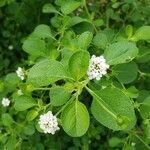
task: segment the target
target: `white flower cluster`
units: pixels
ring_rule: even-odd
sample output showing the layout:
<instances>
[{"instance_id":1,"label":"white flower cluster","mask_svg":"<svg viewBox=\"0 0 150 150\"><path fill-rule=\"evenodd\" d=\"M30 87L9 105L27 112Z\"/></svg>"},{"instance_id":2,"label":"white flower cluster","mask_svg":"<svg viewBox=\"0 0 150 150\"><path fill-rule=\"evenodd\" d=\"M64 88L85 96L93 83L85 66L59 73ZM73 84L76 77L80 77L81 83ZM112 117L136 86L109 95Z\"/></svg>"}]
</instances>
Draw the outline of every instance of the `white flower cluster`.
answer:
<instances>
[{"instance_id":1,"label":"white flower cluster","mask_svg":"<svg viewBox=\"0 0 150 150\"><path fill-rule=\"evenodd\" d=\"M60 129L58 126L58 124L56 116L53 115L51 111L49 111L45 114L40 116L39 123L38 121L40 128L45 132L43 133L48 133L55 134L56 131Z\"/></svg>"},{"instance_id":2,"label":"white flower cluster","mask_svg":"<svg viewBox=\"0 0 150 150\"><path fill-rule=\"evenodd\" d=\"M24 70L20 67L18 67L18 69L16 71L18 77L22 80L26 79L25 78Z\"/></svg>"},{"instance_id":3,"label":"white flower cluster","mask_svg":"<svg viewBox=\"0 0 150 150\"><path fill-rule=\"evenodd\" d=\"M7 98L3 98L2 101L2 105L5 107L9 106L10 102L11 101Z\"/></svg>"},{"instance_id":4,"label":"white flower cluster","mask_svg":"<svg viewBox=\"0 0 150 150\"><path fill-rule=\"evenodd\" d=\"M90 60L89 67L87 73L88 76L91 81L93 79L100 80L103 75L107 74L107 70L109 67L109 65L107 64L105 59L104 56L101 56L97 57L94 55L93 55Z\"/></svg>"}]
</instances>

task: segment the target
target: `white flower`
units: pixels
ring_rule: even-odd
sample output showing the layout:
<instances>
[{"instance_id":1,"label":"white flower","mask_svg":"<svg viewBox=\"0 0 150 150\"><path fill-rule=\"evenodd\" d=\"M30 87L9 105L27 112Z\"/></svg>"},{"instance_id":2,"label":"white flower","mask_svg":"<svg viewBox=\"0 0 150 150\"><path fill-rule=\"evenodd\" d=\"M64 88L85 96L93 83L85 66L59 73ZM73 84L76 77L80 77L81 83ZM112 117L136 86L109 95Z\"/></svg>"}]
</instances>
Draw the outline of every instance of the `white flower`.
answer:
<instances>
[{"instance_id":1,"label":"white flower","mask_svg":"<svg viewBox=\"0 0 150 150\"><path fill-rule=\"evenodd\" d=\"M18 69L16 71L18 77L22 80L26 79L25 78L24 70L20 67L18 67Z\"/></svg>"},{"instance_id":2,"label":"white flower","mask_svg":"<svg viewBox=\"0 0 150 150\"><path fill-rule=\"evenodd\" d=\"M8 48L9 50L13 50L14 46L13 48L13 45L9 45Z\"/></svg>"},{"instance_id":3,"label":"white flower","mask_svg":"<svg viewBox=\"0 0 150 150\"><path fill-rule=\"evenodd\" d=\"M58 124L56 116L53 115L51 111L48 111L47 113L40 116L39 121L39 123L38 121L40 128L45 132L43 133L48 133L55 134L56 131L59 130Z\"/></svg>"},{"instance_id":4,"label":"white flower","mask_svg":"<svg viewBox=\"0 0 150 150\"><path fill-rule=\"evenodd\" d=\"M5 107L9 106L10 102L11 101L7 98L3 98L2 101L2 105Z\"/></svg>"},{"instance_id":5,"label":"white flower","mask_svg":"<svg viewBox=\"0 0 150 150\"><path fill-rule=\"evenodd\" d=\"M23 93L21 89L20 88L17 92L18 95L23 95Z\"/></svg>"},{"instance_id":6,"label":"white flower","mask_svg":"<svg viewBox=\"0 0 150 150\"><path fill-rule=\"evenodd\" d=\"M102 56L97 57L94 55L93 55L90 60L89 64L89 68L88 69L87 74L90 80L94 79L99 80L100 80L103 75L107 74L107 70L109 67L109 66L106 62L105 58Z\"/></svg>"}]
</instances>

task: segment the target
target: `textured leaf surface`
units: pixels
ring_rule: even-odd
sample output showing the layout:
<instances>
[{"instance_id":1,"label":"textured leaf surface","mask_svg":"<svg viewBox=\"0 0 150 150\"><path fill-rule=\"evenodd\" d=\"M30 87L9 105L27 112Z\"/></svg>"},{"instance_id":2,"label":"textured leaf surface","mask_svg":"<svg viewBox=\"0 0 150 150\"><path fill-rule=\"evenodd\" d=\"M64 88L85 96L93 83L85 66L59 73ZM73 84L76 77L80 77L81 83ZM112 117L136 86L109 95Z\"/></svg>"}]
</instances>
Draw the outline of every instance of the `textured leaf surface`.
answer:
<instances>
[{"instance_id":1,"label":"textured leaf surface","mask_svg":"<svg viewBox=\"0 0 150 150\"><path fill-rule=\"evenodd\" d=\"M81 4L81 2L79 2L72 0L67 0L61 7L61 9L62 13L67 14L71 13L73 11L78 8Z\"/></svg>"},{"instance_id":2,"label":"textured leaf surface","mask_svg":"<svg viewBox=\"0 0 150 150\"><path fill-rule=\"evenodd\" d=\"M31 97L29 96L23 95L15 98L15 102L14 106L17 111L23 111L28 109L32 107L37 105L36 101Z\"/></svg>"},{"instance_id":3,"label":"textured leaf surface","mask_svg":"<svg viewBox=\"0 0 150 150\"><path fill-rule=\"evenodd\" d=\"M66 103L67 101L68 100L69 100L71 93L70 93L63 87L55 86L57 87L52 87L50 91L50 95L49 93L50 97L50 100L52 105L55 106L60 106Z\"/></svg>"},{"instance_id":4,"label":"textured leaf surface","mask_svg":"<svg viewBox=\"0 0 150 150\"><path fill-rule=\"evenodd\" d=\"M32 67L29 71L28 76L28 82L32 83L35 86L45 86L50 84L61 79L64 79L69 78L62 64L59 62L55 60L50 60L46 59L44 60L40 62L39 62Z\"/></svg>"},{"instance_id":5,"label":"textured leaf surface","mask_svg":"<svg viewBox=\"0 0 150 150\"><path fill-rule=\"evenodd\" d=\"M69 69L71 74L74 79L78 80L83 77L86 73L88 68L90 56L88 52L84 51L78 51L72 55L69 61Z\"/></svg>"},{"instance_id":6,"label":"textured leaf surface","mask_svg":"<svg viewBox=\"0 0 150 150\"><path fill-rule=\"evenodd\" d=\"M76 102L73 102L66 107L61 116L62 124L63 128L67 134L73 137L79 137L85 134L88 129L89 125L89 115L87 110L85 106L85 105L78 101L74 101Z\"/></svg>"},{"instance_id":7,"label":"textured leaf surface","mask_svg":"<svg viewBox=\"0 0 150 150\"><path fill-rule=\"evenodd\" d=\"M33 33L31 34L39 38L53 38L53 36L52 36L50 27L47 25L42 24L40 25L39 25L35 28Z\"/></svg>"},{"instance_id":8,"label":"textured leaf surface","mask_svg":"<svg viewBox=\"0 0 150 150\"><path fill-rule=\"evenodd\" d=\"M131 62L128 63L116 65L113 69L116 75L115 76L117 77L119 81L125 84L129 83L135 80L137 76L138 72L138 68L136 64L137 63Z\"/></svg>"},{"instance_id":9,"label":"textured leaf surface","mask_svg":"<svg viewBox=\"0 0 150 150\"><path fill-rule=\"evenodd\" d=\"M36 56L46 56L46 46L44 41L38 38L32 38L34 37L30 38L29 38L24 41L23 46L23 50L31 55Z\"/></svg>"},{"instance_id":10,"label":"textured leaf surface","mask_svg":"<svg viewBox=\"0 0 150 150\"><path fill-rule=\"evenodd\" d=\"M136 41L141 40L149 40L150 38L150 26L143 26L139 28L136 32L132 38L132 39Z\"/></svg>"},{"instance_id":11,"label":"textured leaf surface","mask_svg":"<svg viewBox=\"0 0 150 150\"><path fill-rule=\"evenodd\" d=\"M56 9L51 3L48 3L44 5L42 9L42 12L45 13L59 13Z\"/></svg>"},{"instance_id":12,"label":"textured leaf surface","mask_svg":"<svg viewBox=\"0 0 150 150\"><path fill-rule=\"evenodd\" d=\"M91 107L92 113L96 119L97 120L105 126L111 129L116 130L128 130L134 127L136 120L135 116L134 109L132 102L122 91L116 88L105 88L104 90L91 92L94 98Z\"/></svg>"},{"instance_id":13,"label":"textured leaf surface","mask_svg":"<svg viewBox=\"0 0 150 150\"><path fill-rule=\"evenodd\" d=\"M91 43L92 39L93 36L91 32L85 31L87 32L82 33L79 37L78 42L79 47L84 50L86 50L90 43Z\"/></svg>"},{"instance_id":14,"label":"textured leaf surface","mask_svg":"<svg viewBox=\"0 0 150 150\"><path fill-rule=\"evenodd\" d=\"M130 61L136 57L138 53L138 49L134 43L128 42L126 42L122 41L124 42L118 42L111 45L106 49L104 54L106 59L108 63L108 64L113 65L129 62Z\"/></svg>"}]
</instances>

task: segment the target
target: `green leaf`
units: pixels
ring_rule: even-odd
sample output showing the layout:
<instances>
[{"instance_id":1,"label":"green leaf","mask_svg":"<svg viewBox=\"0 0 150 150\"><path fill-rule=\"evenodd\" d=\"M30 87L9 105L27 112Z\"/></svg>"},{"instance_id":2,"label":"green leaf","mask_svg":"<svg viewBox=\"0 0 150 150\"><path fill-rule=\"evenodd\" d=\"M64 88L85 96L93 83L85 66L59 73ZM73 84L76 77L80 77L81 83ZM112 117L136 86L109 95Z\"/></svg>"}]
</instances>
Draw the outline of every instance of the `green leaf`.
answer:
<instances>
[{"instance_id":1,"label":"green leaf","mask_svg":"<svg viewBox=\"0 0 150 150\"><path fill-rule=\"evenodd\" d=\"M22 47L24 51L30 54L30 55L37 56L46 56L46 46L44 41L38 38L35 38L31 37L33 38L29 37L31 38L26 39L23 44L23 47Z\"/></svg>"},{"instance_id":2,"label":"green leaf","mask_svg":"<svg viewBox=\"0 0 150 150\"><path fill-rule=\"evenodd\" d=\"M85 106L85 105L80 102L76 100L76 101L73 102L66 107L62 113L61 117L62 125L63 128L65 132L69 135L73 137L79 137L85 134L88 129L89 125L89 115L87 110Z\"/></svg>"},{"instance_id":3,"label":"green leaf","mask_svg":"<svg viewBox=\"0 0 150 150\"><path fill-rule=\"evenodd\" d=\"M38 111L33 109L33 110L28 111L27 116L26 117L28 121L31 121L35 119L38 115Z\"/></svg>"},{"instance_id":4,"label":"green leaf","mask_svg":"<svg viewBox=\"0 0 150 150\"><path fill-rule=\"evenodd\" d=\"M145 63L150 61L150 51L149 47L140 47L139 52L139 54L136 60L137 60L138 63Z\"/></svg>"},{"instance_id":5,"label":"green leaf","mask_svg":"<svg viewBox=\"0 0 150 150\"><path fill-rule=\"evenodd\" d=\"M15 97L15 102L14 106L17 111L23 111L28 109L37 105L36 101L30 96L24 95L22 95L18 97Z\"/></svg>"},{"instance_id":6,"label":"green leaf","mask_svg":"<svg viewBox=\"0 0 150 150\"><path fill-rule=\"evenodd\" d=\"M50 91L49 96L50 94L50 101L53 106L60 106L64 104L69 100L71 93L67 91L64 87L59 86L55 86L51 88Z\"/></svg>"},{"instance_id":7,"label":"green leaf","mask_svg":"<svg viewBox=\"0 0 150 150\"><path fill-rule=\"evenodd\" d=\"M123 42L118 42L110 45L105 51L104 54L108 64L110 65L114 65L128 62L135 58L136 57L138 53L138 49L135 44L130 42L122 41Z\"/></svg>"},{"instance_id":8,"label":"green leaf","mask_svg":"<svg viewBox=\"0 0 150 150\"><path fill-rule=\"evenodd\" d=\"M91 43L93 35L91 32L87 31L83 33L79 36L78 41L79 48L80 48L84 50L86 50L90 43Z\"/></svg>"},{"instance_id":9,"label":"green leaf","mask_svg":"<svg viewBox=\"0 0 150 150\"><path fill-rule=\"evenodd\" d=\"M47 59L43 60L34 65L29 71L28 75L28 79L27 81L31 83L35 86L45 86L55 82L61 79L70 79L67 74L62 64L59 62L55 60L50 60Z\"/></svg>"},{"instance_id":10,"label":"green leaf","mask_svg":"<svg viewBox=\"0 0 150 150\"><path fill-rule=\"evenodd\" d=\"M116 137L111 137L113 138L110 138L108 142L110 147L116 147L125 142L120 138Z\"/></svg>"},{"instance_id":11,"label":"green leaf","mask_svg":"<svg viewBox=\"0 0 150 150\"><path fill-rule=\"evenodd\" d=\"M125 32L128 37L128 38L132 36L133 32L133 27L131 25L127 25L125 29Z\"/></svg>"},{"instance_id":12,"label":"green leaf","mask_svg":"<svg viewBox=\"0 0 150 150\"><path fill-rule=\"evenodd\" d=\"M97 47L104 48L105 48L108 42L108 40L106 34L99 32L95 35L95 36L93 40L93 44L97 46Z\"/></svg>"},{"instance_id":13,"label":"green leaf","mask_svg":"<svg viewBox=\"0 0 150 150\"><path fill-rule=\"evenodd\" d=\"M82 22L88 22L88 20L80 17L78 16L75 16L71 17L71 18L69 22L68 26L71 27L78 24Z\"/></svg>"},{"instance_id":14,"label":"green leaf","mask_svg":"<svg viewBox=\"0 0 150 150\"><path fill-rule=\"evenodd\" d=\"M16 145L18 141L17 142L16 135L13 134L9 136L6 144L5 145L5 149L7 150L11 150L16 148Z\"/></svg>"},{"instance_id":15,"label":"green leaf","mask_svg":"<svg viewBox=\"0 0 150 150\"><path fill-rule=\"evenodd\" d=\"M74 79L78 80L82 78L86 73L88 68L90 56L88 52L84 51L78 51L72 55L69 61L69 69L71 74Z\"/></svg>"},{"instance_id":16,"label":"green leaf","mask_svg":"<svg viewBox=\"0 0 150 150\"><path fill-rule=\"evenodd\" d=\"M76 9L81 5L81 2L79 2L72 0L67 0L61 7L61 12L65 14L69 14Z\"/></svg>"},{"instance_id":17,"label":"green leaf","mask_svg":"<svg viewBox=\"0 0 150 150\"><path fill-rule=\"evenodd\" d=\"M114 72L117 79L122 83L126 84L130 83L136 79L137 77L138 72L138 68L135 62L130 62L128 63L116 65L113 69Z\"/></svg>"},{"instance_id":18,"label":"green leaf","mask_svg":"<svg viewBox=\"0 0 150 150\"><path fill-rule=\"evenodd\" d=\"M136 118L135 116L133 104L131 100L119 89L113 87L111 88L106 88L102 90L97 91L93 91L88 88L87 90L90 92L94 99L93 100L91 108L92 113L96 119L98 121L105 126L111 129L116 130L129 130L133 128L136 122Z\"/></svg>"},{"instance_id":19,"label":"green leaf","mask_svg":"<svg viewBox=\"0 0 150 150\"><path fill-rule=\"evenodd\" d=\"M47 25L46 25L43 24L39 25L35 28L33 34L32 32L32 36L34 36L40 38L53 38L54 39L54 37L52 35L50 27Z\"/></svg>"},{"instance_id":20,"label":"green leaf","mask_svg":"<svg viewBox=\"0 0 150 150\"><path fill-rule=\"evenodd\" d=\"M143 26L139 28L131 38L131 39L135 41L144 40L149 40L150 38L150 26Z\"/></svg>"},{"instance_id":21,"label":"green leaf","mask_svg":"<svg viewBox=\"0 0 150 150\"><path fill-rule=\"evenodd\" d=\"M35 132L35 128L33 123L31 123L26 125L25 125L23 129L23 133L26 135L33 135Z\"/></svg>"},{"instance_id":22,"label":"green leaf","mask_svg":"<svg viewBox=\"0 0 150 150\"><path fill-rule=\"evenodd\" d=\"M56 9L51 3L48 3L44 5L42 9L42 12L45 13L58 13L59 15L59 13Z\"/></svg>"},{"instance_id":23,"label":"green leaf","mask_svg":"<svg viewBox=\"0 0 150 150\"><path fill-rule=\"evenodd\" d=\"M139 95L139 90L137 89L133 86L132 86L127 89L123 89L123 91L128 97L133 98L137 98Z\"/></svg>"},{"instance_id":24,"label":"green leaf","mask_svg":"<svg viewBox=\"0 0 150 150\"><path fill-rule=\"evenodd\" d=\"M16 73L11 73L7 74L4 80L4 84L6 88L7 87L9 90L13 90L16 89L17 85L19 84L20 80L17 75Z\"/></svg>"},{"instance_id":25,"label":"green leaf","mask_svg":"<svg viewBox=\"0 0 150 150\"><path fill-rule=\"evenodd\" d=\"M11 116L7 113L2 114L2 117L1 117L3 125L6 126L11 126L13 122L13 120Z\"/></svg>"},{"instance_id":26,"label":"green leaf","mask_svg":"<svg viewBox=\"0 0 150 150\"><path fill-rule=\"evenodd\" d=\"M141 104L139 110L140 108L140 113L143 119L148 119L150 116L150 96L148 96Z\"/></svg>"}]
</instances>

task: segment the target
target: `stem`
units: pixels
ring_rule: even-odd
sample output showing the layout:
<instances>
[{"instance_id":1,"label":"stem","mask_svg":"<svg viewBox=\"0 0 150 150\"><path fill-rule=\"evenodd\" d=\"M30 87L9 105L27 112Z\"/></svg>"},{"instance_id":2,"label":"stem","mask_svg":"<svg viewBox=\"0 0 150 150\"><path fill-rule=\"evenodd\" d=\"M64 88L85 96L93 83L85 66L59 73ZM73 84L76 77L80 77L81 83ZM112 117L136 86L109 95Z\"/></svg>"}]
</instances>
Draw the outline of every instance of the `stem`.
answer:
<instances>
[{"instance_id":1,"label":"stem","mask_svg":"<svg viewBox=\"0 0 150 150\"><path fill-rule=\"evenodd\" d=\"M50 90L52 88L35 88L32 90Z\"/></svg>"},{"instance_id":2,"label":"stem","mask_svg":"<svg viewBox=\"0 0 150 150\"><path fill-rule=\"evenodd\" d=\"M142 77L143 76L150 77L150 73L141 72L139 69L138 71Z\"/></svg>"},{"instance_id":3,"label":"stem","mask_svg":"<svg viewBox=\"0 0 150 150\"><path fill-rule=\"evenodd\" d=\"M56 116L58 116L70 103L71 102L76 98L74 96L63 106L62 107L55 115Z\"/></svg>"},{"instance_id":4,"label":"stem","mask_svg":"<svg viewBox=\"0 0 150 150\"><path fill-rule=\"evenodd\" d=\"M93 19L92 21L91 16L89 12L86 4L86 0L84 0L84 7L90 21L96 33L98 32L98 31L94 24L93 23Z\"/></svg>"},{"instance_id":5,"label":"stem","mask_svg":"<svg viewBox=\"0 0 150 150\"><path fill-rule=\"evenodd\" d=\"M143 140L143 139L136 134L133 135L138 138L145 146L147 148L150 150L150 148Z\"/></svg>"},{"instance_id":6,"label":"stem","mask_svg":"<svg viewBox=\"0 0 150 150\"><path fill-rule=\"evenodd\" d=\"M98 95L94 93L91 89L89 89L87 86L84 87L87 89L87 90L93 96L97 97L95 99L101 106L105 111L108 112L112 117L114 117L115 119L117 119L117 116L112 112L103 103L105 103ZM99 99L99 100L96 99ZM100 100L100 101L99 101ZM102 101L102 102L101 102ZM102 103L103 102L103 103Z\"/></svg>"}]
</instances>

